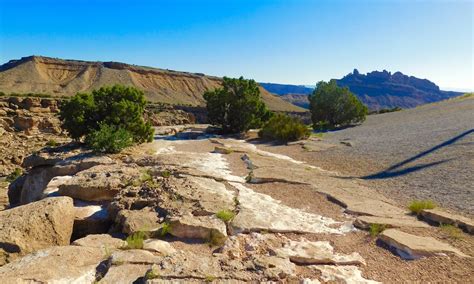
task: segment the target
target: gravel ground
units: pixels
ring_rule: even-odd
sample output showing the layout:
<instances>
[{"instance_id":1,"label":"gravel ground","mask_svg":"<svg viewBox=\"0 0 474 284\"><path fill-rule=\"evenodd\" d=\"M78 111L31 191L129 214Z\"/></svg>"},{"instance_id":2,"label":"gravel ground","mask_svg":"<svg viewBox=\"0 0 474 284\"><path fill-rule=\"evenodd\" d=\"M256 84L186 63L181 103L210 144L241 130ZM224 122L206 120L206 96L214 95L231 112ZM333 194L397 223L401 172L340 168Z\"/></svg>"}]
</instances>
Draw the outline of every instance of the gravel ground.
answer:
<instances>
[{"instance_id":1,"label":"gravel ground","mask_svg":"<svg viewBox=\"0 0 474 284\"><path fill-rule=\"evenodd\" d=\"M323 136L323 142L337 144L338 147L319 152L311 152L310 161L325 168L339 171L346 175L363 178L375 187L388 195L404 203L414 199L432 199L443 207L453 209L469 215L474 215L474 98L452 100L397 112L370 116L362 125L329 133ZM340 141L349 141L353 147L342 145Z\"/></svg>"}]
</instances>

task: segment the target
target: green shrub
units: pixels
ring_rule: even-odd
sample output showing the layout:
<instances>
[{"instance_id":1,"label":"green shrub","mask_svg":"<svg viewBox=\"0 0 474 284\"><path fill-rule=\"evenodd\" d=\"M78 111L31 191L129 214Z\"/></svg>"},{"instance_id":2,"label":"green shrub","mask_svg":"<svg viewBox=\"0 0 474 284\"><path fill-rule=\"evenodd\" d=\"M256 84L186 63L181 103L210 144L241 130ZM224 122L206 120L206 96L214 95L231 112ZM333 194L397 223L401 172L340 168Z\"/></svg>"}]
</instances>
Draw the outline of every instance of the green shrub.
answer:
<instances>
[{"instance_id":1,"label":"green shrub","mask_svg":"<svg viewBox=\"0 0 474 284\"><path fill-rule=\"evenodd\" d=\"M347 87L339 87L334 79L329 82L319 82L313 92L309 97L311 116L314 129L329 129L340 126L346 126L351 124L363 122L365 119L369 109L361 102L358 99L355 95L351 93Z\"/></svg>"},{"instance_id":2,"label":"green shrub","mask_svg":"<svg viewBox=\"0 0 474 284\"><path fill-rule=\"evenodd\" d=\"M23 173L22 169L18 168L17 168L6 177L6 181L10 183L14 181L23 174Z\"/></svg>"},{"instance_id":3,"label":"green shrub","mask_svg":"<svg viewBox=\"0 0 474 284\"><path fill-rule=\"evenodd\" d=\"M436 207L436 205L433 201L429 200L414 200L409 204L408 209L414 214L419 215L422 210L427 209L432 209Z\"/></svg>"},{"instance_id":4,"label":"green shrub","mask_svg":"<svg viewBox=\"0 0 474 284\"><path fill-rule=\"evenodd\" d=\"M50 147L55 147L59 145L59 144L56 140L52 139L50 140L45 144Z\"/></svg>"},{"instance_id":5,"label":"green shrub","mask_svg":"<svg viewBox=\"0 0 474 284\"><path fill-rule=\"evenodd\" d=\"M369 228L369 232L372 237L376 237L381 233L387 228L386 225L382 224L371 224Z\"/></svg>"},{"instance_id":6,"label":"green shrub","mask_svg":"<svg viewBox=\"0 0 474 284\"><path fill-rule=\"evenodd\" d=\"M208 115L208 119L211 124L221 127L224 133L239 133L244 132L251 128L261 127L262 123L270 118L271 114L267 109L260 97L260 91L257 83L253 80L247 80L242 77L235 79L224 77L222 87L205 93L204 97L206 104Z\"/></svg>"},{"instance_id":7,"label":"green shrub","mask_svg":"<svg viewBox=\"0 0 474 284\"><path fill-rule=\"evenodd\" d=\"M169 170L165 170L161 172L161 176L164 178L169 178L171 176L171 172Z\"/></svg>"},{"instance_id":8,"label":"green shrub","mask_svg":"<svg viewBox=\"0 0 474 284\"><path fill-rule=\"evenodd\" d=\"M311 131L309 130L307 126L302 123L297 119L283 114L277 114L272 116L270 119L259 132L259 137L286 142L299 140L307 138L311 135Z\"/></svg>"},{"instance_id":9,"label":"green shrub","mask_svg":"<svg viewBox=\"0 0 474 284\"><path fill-rule=\"evenodd\" d=\"M138 231L128 236L126 239L127 246L125 247L128 249L142 249L144 241L147 237L146 233L142 231Z\"/></svg>"},{"instance_id":10,"label":"green shrub","mask_svg":"<svg viewBox=\"0 0 474 284\"><path fill-rule=\"evenodd\" d=\"M440 226L441 230L451 238L456 239L461 239L463 236L463 234L461 229L455 226L448 224L440 224Z\"/></svg>"},{"instance_id":11,"label":"green shrub","mask_svg":"<svg viewBox=\"0 0 474 284\"><path fill-rule=\"evenodd\" d=\"M228 222L234 218L235 214L233 211L227 210L222 210L216 213L216 217L220 219L225 222Z\"/></svg>"},{"instance_id":12,"label":"green shrub","mask_svg":"<svg viewBox=\"0 0 474 284\"><path fill-rule=\"evenodd\" d=\"M159 231L159 233L161 237L165 237L169 232L170 234L171 228L171 224L166 222L164 223L163 223Z\"/></svg>"},{"instance_id":13,"label":"green shrub","mask_svg":"<svg viewBox=\"0 0 474 284\"><path fill-rule=\"evenodd\" d=\"M101 124L100 128L88 134L85 140L86 144L93 150L100 153L117 153L127 147L133 145L133 138L131 134L126 130L122 128L117 128L113 126L105 124Z\"/></svg>"},{"instance_id":14,"label":"green shrub","mask_svg":"<svg viewBox=\"0 0 474 284\"><path fill-rule=\"evenodd\" d=\"M103 87L90 93L79 93L61 105L60 110L60 118L62 123L62 127L67 130L70 136L76 140L80 140L81 138L99 130L103 124L115 127L116 132L122 129L131 134L133 143L141 143L153 140L153 130L150 123L146 123L143 118L144 110L146 102L143 92L135 88L116 85L111 87ZM123 130L120 134L124 134Z\"/></svg>"}]
</instances>

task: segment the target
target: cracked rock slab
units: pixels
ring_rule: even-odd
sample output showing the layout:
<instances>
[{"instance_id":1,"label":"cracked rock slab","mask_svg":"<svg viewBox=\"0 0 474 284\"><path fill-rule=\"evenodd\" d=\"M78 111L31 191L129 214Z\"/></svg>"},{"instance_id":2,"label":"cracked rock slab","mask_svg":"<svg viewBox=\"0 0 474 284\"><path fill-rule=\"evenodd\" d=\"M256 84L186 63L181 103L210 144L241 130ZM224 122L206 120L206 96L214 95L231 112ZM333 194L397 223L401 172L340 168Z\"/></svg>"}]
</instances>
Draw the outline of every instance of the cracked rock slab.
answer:
<instances>
[{"instance_id":1,"label":"cracked rock slab","mask_svg":"<svg viewBox=\"0 0 474 284\"><path fill-rule=\"evenodd\" d=\"M411 227L415 227L426 228L430 227L429 225L416 219L417 218L407 216L398 218L392 218L372 216L360 216L354 221L354 226L355 226L361 229L369 229L372 224L383 225L389 228Z\"/></svg>"},{"instance_id":2,"label":"cracked rock slab","mask_svg":"<svg viewBox=\"0 0 474 284\"><path fill-rule=\"evenodd\" d=\"M151 264L122 264L120 265L114 265L109 268L105 276L101 279L99 283L109 284L126 283L134 283L145 275L147 271L151 268Z\"/></svg>"},{"instance_id":3,"label":"cracked rock slab","mask_svg":"<svg viewBox=\"0 0 474 284\"><path fill-rule=\"evenodd\" d=\"M417 259L423 257L437 255L447 253L454 254L461 257L470 257L457 249L446 243L441 242L431 237L422 237L410 234L394 229L389 229L384 231L379 235L378 239L384 243L390 248L394 249L396 253L404 259Z\"/></svg>"},{"instance_id":4,"label":"cracked rock slab","mask_svg":"<svg viewBox=\"0 0 474 284\"><path fill-rule=\"evenodd\" d=\"M80 239L74 241L74 242L71 244L76 246L91 247L100 248L104 250L104 251L110 249L118 249L126 246L127 244L124 240L112 237L111 235L105 234L92 234Z\"/></svg>"},{"instance_id":5,"label":"cracked rock slab","mask_svg":"<svg viewBox=\"0 0 474 284\"><path fill-rule=\"evenodd\" d=\"M189 238L206 240L210 240L213 238L222 239L227 237L226 225L221 220L214 216L194 216L189 214L182 216L178 217L174 217L170 219L170 234L179 238Z\"/></svg>"},{"instance_id":6,"label":"cracked rock slab","mask_svg":"<svg viewBox=\"0 0 474 284\"><path fill-rule=\"evenodd\" d=\"M276 250L277 255L289 258L292 262L300 264L322 264L345 265L365 265L365 261L359 254L355 252L349 255L346 255L335 253L333 248L328 241L319 241L315 242L307 241L291 241L291 240L281 248Z\"/></svg>"},{"instance_id":7,"label":"cracked rock slab","mask_svg":"<svg viewBox=\"0 0 474 284\"><path fill-rule=\"evenodd\" d=\"M267 195L255 192L241 184L237 183L230 183L239 191L238 198L240 211L231 223L236 232L243 232L260 231L264 230L272 232L320 233L327 233L342 234L352 229L351 227L327 217L309 213L301 210L289 207Z\"/></svg>"},{"instance_id":8,"label":"cracked rock slab","mask_svg":"<svg viewBox=\"0 0 474 284\"><path fill-rule=\"evenodd\" d=\"M439 224L448 224L453 225L462 229L471 234L474 234L474 220L470 219L466 217L454 214L449 213L436 208L432 209L425 209L421 211L421 215L425 220Z\"/></svg>"}]
</instances>

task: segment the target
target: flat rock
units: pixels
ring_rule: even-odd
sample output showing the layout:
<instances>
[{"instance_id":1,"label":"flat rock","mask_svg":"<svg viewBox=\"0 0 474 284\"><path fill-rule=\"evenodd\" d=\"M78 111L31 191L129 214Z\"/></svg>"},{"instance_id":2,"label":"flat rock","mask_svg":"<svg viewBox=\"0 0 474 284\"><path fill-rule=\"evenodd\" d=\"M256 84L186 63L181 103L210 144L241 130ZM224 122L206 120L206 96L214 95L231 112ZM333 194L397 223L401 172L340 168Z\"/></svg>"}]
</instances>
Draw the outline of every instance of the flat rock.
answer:
<instances>
[{"instance_id":1,"label":"flat rock","mask_svg":"<svg viewBox=\"0 0 474 284\"><path fill-rule=\"evenodd\" d=\"M317 233L328 233L341 234L351 230L350 226L334 220L330 218L310 213L283 205L280 201L274 199L267 195L255 192L241 184L237 183L229 183L239 191L238 198L240 211L234 219L231 224L236 232L266 231L275 232Z\"/></svg>"},{"instance_id":2,"label":"flat rock","mask_svg":"<svg viewBox=\"0 0 474 284\"><path fill-rule=\"evenodd\" d=\"M226 225L221 220L214 216L194 216L190 214L186 214L186 215L178 217L174 217L170 219L170 234L179 238L191 238L207 240L218 239L223 239L227 237Z\"/></svg>"},{"instance_id":3,"label":"flat rock","mask_svg":"<svg viewBox=\"0 0 474 284\"><path fill-rule=\"evenodd\" d=\"M150 252L145 250L133 249L129 250L118 250L112 253L110 260L111 265L134 264L151 264L160 263L163 257L157 256Z\"/></svg>"},{"instance_id":4,"label":"flat rock","mask_svg":"<svg viewBox=\"0 0 474 284\"><path fill-rule=\"evenodd\" d=\"M335 253L333 248L328 241L321 241L313 242L304 240L300 241L290 241L283 247L276 250L277 255L289 258L292 262L300 264L321 264L344 265L365 265L365 261L359 254L355 252L349 255L346 255Z\"/></svg>"},{"instance_id":5,"label":"flat rock","mask_svg":"<svg viewBox=\"0 0 474 284\"><path fill-rule=\"evenodd\" d=\"M143 245L143 249L148 251L160 253L162 255L170 255L174 253L176 253L176 249L173 248L170 243L167 242L162 240L156 239L149 239L145 240Z\"/></svg>"},{"instance_id":6,"label":"flat rock","mask_svg":"<svg viewBox=\"0 0 474 284\"><path fill-rule=\"evenodd\" d=\"M389 229L384 231L379 235L378 239L383 242L391 248L393 248L398 255L405 259L415 259L426 256L430 256L445 253L449 253L464 257L469 257L450 245L439 241L431 237L422 237L410 234L394 229Z\"/></svg>"},{"instance_id":7,"label":"flat rock","mask_svg":"<svg viewBox=\"0 0 474 284\"><path fill-rule=\"evenodd\" d=\"M88 247L100 248L105 250L110 249L118 249L124 247L127 243L123 240L116 238L112 237L111 235L105 234L92 234L83 238L75 240L72 244L73 245L79 246Z\"/></svg>"},{"instance_id":8,"label":"flat rock","mask_svg":"<svg viewBox=\"0 0 474 284\"><path fill-rule=\"evenodd\" d=\"M471 234L474 234L474 220L470 219L466 217L454 214L449 213L437 208L432 209L425 209L421 211L422 218L430 222L433 222L439 224L449 224L460 228Z\"/></svg>"},{"instance_id":9,"label":"flat rock","mask_svg":"<svg viewBox=\"0 0 474 284\"><path fill-rule=\"evenodd\" d=\"M303 149L310 152L318 152L327 150L333 148L337 147L337 145L323 142L319 141L310 141L312 140L304 142L302 144Z\"/></svg>"},{"instance_id":10,"label":"flat rock","mask_svg":"<svg viewBox=\"0 0 474 284\"><path fill-rule=\"evenodd\" d=\"M7 252L24 254L51 246L60 245L68 245L73 231L74 213L73 200L68 197L56 197L54 198L49 198L36 202L6 210L0 212L0 247Z\"/></svg>"},{"instance_id":11,"label":"flat rock","mask_svg":"<svg viewBox=\"0 0 474 284\"><path fill-rule=\"evenodd\" d=\"M100 283L108 284L127 283L134 283L138 280L144 277L147 271L151 268L151 264L122 264L120 265L112 265L108 270L105 276L101 280L100 278Z\"/></svg>"},{"instance_id":12,"label":"flat rock","mask_svg":"<svg viewBox=\"0 0 474 284\"><path fill-rule=\"evenodd\" d=\"M263 270L264 276L272 280L278 280L286 278L289 276L294 275L296 267L296 265L290 262L288 258L284 258L276 256L259 255L255 257L253 261L255 266L259 270Z\"/></svg>"},{"instance_id":13,"label":"flat rock","mask_svg":"<svg viewBox=\"0 0 474 284\"><path fill-rule=\"evenodd\" d=\"M140 210L122 210L117 214L115 222L120 225L122 232L129 235L139 231L150 232L159 229L159 218L158 214L152 208L146 207Z\"/></svg>"},{"instance_id":14,"label":"flat rock","mask_svg":"<svg viewBox=\"0 0 474 284\"><path fill-rule=\"evenodd\" d=\"M138 167L134 167L130 165L113 164L111 165L99 165L80 172L59 186L58 194L65 196L69 196L76 199L80 199L86 201L109 201L128 183L141 177L141 173Z\"/></svg>"},{"instance_id":15,"label":"flat rock","mask_svg":"<svg viewBox=\"0 0 474 284\"><path fill-rule=\"evenodd\" d=\"M376 281L370 280L363 278L361 272L357 266L338 266L326 265L318 266L320 265L311 266L312 269L317 270L321 272L321 277L324 282L337 283L344 283L351 284L355 283L360 284L371 284L382 283Z\"/></svg>"},{"instance_id":16,"label":"flat rock","mask_svg":"<svg viewBox=\"0 0 474 284\"><path fill-rule=\"evenodd\" d=\"M2 283L93 283L96 279L96 268L105 257L104 253L99 249L91 247L71 246L58 246L38 251L29 255L0 267L0 277Z\"/></svg>"},{"instance_id":17,"label":"flat rock","mask_svg":"<svg viewBox=\"0 0 474 284\"><path fill-rule=\"evenodd\" d=\"M398 218L379 217L375 216L358 216L353 225L361 229L369 229L371 224L383 225L387 228L413 227L418 227L425 228L430 227L429 225L416 219L417 218L407 216Z\"/></svg>"}]
</instances>

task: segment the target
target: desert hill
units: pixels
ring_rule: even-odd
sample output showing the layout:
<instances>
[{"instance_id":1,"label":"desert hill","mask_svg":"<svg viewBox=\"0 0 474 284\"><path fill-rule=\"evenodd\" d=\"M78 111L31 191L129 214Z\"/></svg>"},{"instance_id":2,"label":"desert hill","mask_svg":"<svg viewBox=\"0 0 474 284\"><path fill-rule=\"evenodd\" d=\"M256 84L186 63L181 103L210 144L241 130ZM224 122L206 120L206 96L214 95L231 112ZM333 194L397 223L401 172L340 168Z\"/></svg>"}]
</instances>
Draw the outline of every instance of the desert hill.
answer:
<instances>
[{"instance_id":1,"label":"desert hill","mask_svg":"<svg viewBox=\"0 0 474 284\"><path fill-rule=\"evenodd\" d=\"M87 92L105 85L120 84L134 86L144 91L148 100L155 102L161 102L175 104L204 105L204 100L202 96L205 91L219 87L222 79L218 77L208 76L201 73L191 73L132 65L116 62L96 62L73 60L67 60L37 56L30 56L16 60L12 60L0 66L0 91L7 93L43 93L55 96L70 96L80 92ZM301 111L303 110L285 101L261 88L263 100L272 111Z\"/></svg>"},{"instance_id":2,"label":"desert hill","mask_svg":"<svg viewBox=\"0 0 474 284\"><path fill-rule=\"evenodd\" d=\"M371 109L375 110L377 109L398 107L409 108L428 103L444 100L452 97L461 95L462 93L441 90L436 84L426 79L420 79L413 76L407 76L400 72L391 73L385 70L381 71L375 71L365 74L361 74L355 68L353 72L337 80L338 85L347 87L364 103ZM289 85L266 83L261 83L262 86L272 93L282 96L283 99L300 107L307 107L308 103L307 96L312 93L313 89L305 86Z\"/></svg>"}]
</instances>

